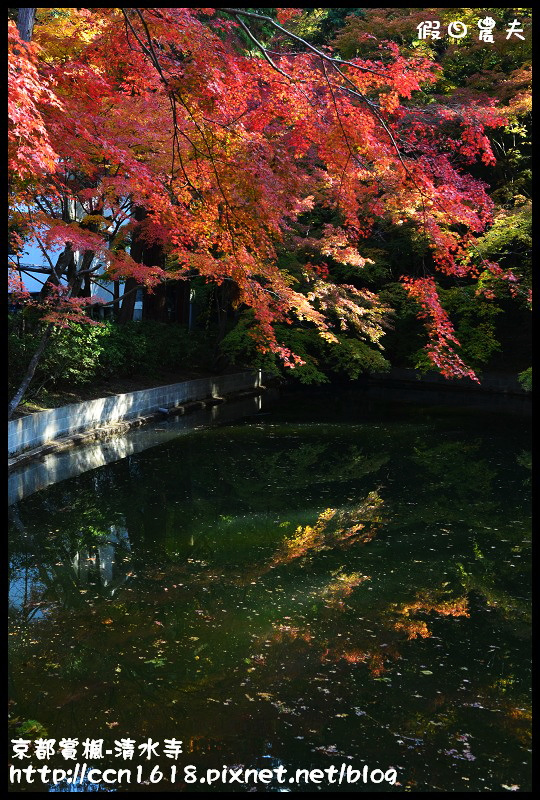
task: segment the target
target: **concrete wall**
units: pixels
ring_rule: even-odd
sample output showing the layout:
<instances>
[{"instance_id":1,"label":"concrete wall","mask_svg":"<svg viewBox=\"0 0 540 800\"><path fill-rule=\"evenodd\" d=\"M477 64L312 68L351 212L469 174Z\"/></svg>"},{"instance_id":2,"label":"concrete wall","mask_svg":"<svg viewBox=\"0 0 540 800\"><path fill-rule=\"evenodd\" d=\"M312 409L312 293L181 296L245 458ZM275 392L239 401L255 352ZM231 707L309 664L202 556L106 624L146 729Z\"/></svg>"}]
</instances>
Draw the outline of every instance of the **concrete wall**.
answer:
<instances>
[{"instance_id":1,"label":"concrete wall","mask_svg":"<svg viewBox=\"0 0 540 800\"><path fill-rule=\"evenodd\" d=\"M158 422L158 427L151 424L131 429L128 434L120 434L104 441L99 440L63 451L44 455L10 471L8 478L8 505L14 503L35 492L43 489L53 484L153 447L163 444L204 425L227 422L257 414L262 408L263 399L261 395L256 395L198 410L184 416L172 416L167 420ZM272 391L263 394L265 402Z\"/></svg>"},{"instance_id":2,"label":"concrete wall","mask_svg":"<svg viewBox=\"0 0 540 800\"><path fill-rule=\"evenodd\" d=\"M232 374L194 380L140 391L101 398L33 414L9 421L8 426L8 454L13 455L28 449L35 448L61 437L123 420L129 419L157 411L159 407L169 408L195 400L221 396L259 387L261 383L261 371Z\"/></svg>"}]
</instances>

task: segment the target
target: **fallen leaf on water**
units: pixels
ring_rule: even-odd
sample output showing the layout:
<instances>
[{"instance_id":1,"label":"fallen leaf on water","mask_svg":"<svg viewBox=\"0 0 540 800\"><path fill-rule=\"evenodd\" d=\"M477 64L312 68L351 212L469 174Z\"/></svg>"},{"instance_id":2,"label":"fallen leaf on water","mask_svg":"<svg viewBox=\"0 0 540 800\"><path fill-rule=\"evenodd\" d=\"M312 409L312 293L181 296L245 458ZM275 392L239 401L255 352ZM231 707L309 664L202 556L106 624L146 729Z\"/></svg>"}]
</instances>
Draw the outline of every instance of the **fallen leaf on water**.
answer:
<instances>
[{"instance_id":1,"label":"fallen leaf on water","mask_svg":"<svg viewBox=\"0 0 540 800\"><path fill-rule=\"evenodd\" d=\"M325 746L321 746L314 748L314 751L318 751L323 753L326 755L345 755L337 749L336 745L331 745L326 747Z\"/></svg>"}]
</instances>

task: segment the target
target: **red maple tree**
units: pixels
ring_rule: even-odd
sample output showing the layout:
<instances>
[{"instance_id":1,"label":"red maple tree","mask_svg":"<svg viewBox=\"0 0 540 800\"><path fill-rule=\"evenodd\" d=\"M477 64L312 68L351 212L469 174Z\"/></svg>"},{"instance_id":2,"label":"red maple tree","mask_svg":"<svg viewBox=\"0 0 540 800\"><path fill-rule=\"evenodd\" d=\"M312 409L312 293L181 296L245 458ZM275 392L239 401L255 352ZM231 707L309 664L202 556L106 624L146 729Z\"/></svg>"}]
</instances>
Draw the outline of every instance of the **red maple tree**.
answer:
<instances>
[{"instance_id":1,"label":"red maple tree","mask_svg":"<svg viewBox=\"0 0 540 800\"><path fill-rule=\"evenodd\" d=\"M431 255L424 278L407 276L404 264L404 285L421 306L430 336L429 357L444 376L476 378L453 348L457 343L449 318L441 308L432 276L436 270L458 276L474 275L478 264L472 256L475 237L492 223L493 207L483 184L469 175L466 167L478 159L489 165L494 159L485 131L505 123L494 101L424 106L415 102L415 94L438 78L438 66L426 56L403 56L395 42L380 43L378 58L337 59L330 48L316 48L286 28L297 9L277 9L277 20L245 9L182 8L44 10L31 42L22 41L13 22L9 26L9 153L11 206L16 227L38 243L50 265L45 319L53 326L82 316L90 299L83 290L94 273L152 288L161 282L197 274L215 282L232 281L237 288L237 301L255 311L259 345L279 354L289 367L300 359L275 338L274 323L301 319L312 324L323 337L336 341L328 313L369 341L377 342L386 308L368 291L332 282L324 266L324 256L363 269L362 242L380 217L397 224L410 221L429 242ZM299 215L315 207L339 209L341 225L326 225L321 236L308 241L323 258L309 273L310 293L297 291L293 277L277 265L277 247L307 241L296 226ZM174 268L138 263L121 245L134 229L148 245L160 244ZM276 32L272 46L261 43L252 25L262 20ZM144 223L133 221L134 208L146 209ZM61 252L55 264L50 255L55 248ZM482 268L500 272L496 264L486 264Z\"/></svg>"}]
</instances>

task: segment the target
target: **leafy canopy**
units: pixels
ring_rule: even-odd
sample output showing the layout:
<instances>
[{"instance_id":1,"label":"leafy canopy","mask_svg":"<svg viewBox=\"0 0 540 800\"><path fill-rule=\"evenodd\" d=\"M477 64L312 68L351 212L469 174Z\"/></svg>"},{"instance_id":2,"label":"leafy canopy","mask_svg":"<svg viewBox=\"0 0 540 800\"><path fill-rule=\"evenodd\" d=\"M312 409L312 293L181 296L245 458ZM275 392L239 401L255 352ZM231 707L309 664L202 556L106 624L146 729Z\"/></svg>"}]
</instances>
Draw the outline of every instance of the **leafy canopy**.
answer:
<instances>
[{"instance_id":1,"label":"leafy canopy","mask_svg":"<svg viewBox=\"0 0 540 800\"><path fill-rule=\"evenodd\" d=\"M493 221L493 206L484 184L468 173L474 163L493 164L494 158L486 131L504 125L505 117L491 98L425 104L424 92L441 78L441 68L428 53L387 41L366 55L334 56L331 47L315 45L292 33L300 9L277 9L277 19L249 9L209 8L85 9L40 9L32 43L21 42L15 24L9 23L10 58L9 150L11 202L17 226L40 243L44 252L69 247L102 261L109 279L134 279L150 289L165 280L198 274L217 283L230 280L238 287L237 304L252 309L258 326L253 331L260 349L279 354L289 367L303 360L280 341L274 326L300 322L335 344L344 329L351 329L359 339L376 344L382 335L381 318L387 310L374 293L330 278L325 262L342 263L360 273L368 260L362 253L362 242L378 220L413 226L428 245L424 277L409 275L403 263L403 286L418 301L430 335L429 358L447 376L475 376L455 351L456 335L439 301L433 274L476 277L480 271L513 280L514 276L489 260L472 257L475 240ZM135 206L148 210L143 232L149 246L159 243L176 266L172 273L159 265L139 265L115 240L127 234ZM315 258L302 266L309 291L300 291L299 280L278 265L278 249L312 249ZM299 223L299 216L317 207L339 212L339 223L323 225L314 236ZM65 211L70 202L85 211L85 225ZM68 291L62 314L72 300Z\"/></svg>"}]
</instances>

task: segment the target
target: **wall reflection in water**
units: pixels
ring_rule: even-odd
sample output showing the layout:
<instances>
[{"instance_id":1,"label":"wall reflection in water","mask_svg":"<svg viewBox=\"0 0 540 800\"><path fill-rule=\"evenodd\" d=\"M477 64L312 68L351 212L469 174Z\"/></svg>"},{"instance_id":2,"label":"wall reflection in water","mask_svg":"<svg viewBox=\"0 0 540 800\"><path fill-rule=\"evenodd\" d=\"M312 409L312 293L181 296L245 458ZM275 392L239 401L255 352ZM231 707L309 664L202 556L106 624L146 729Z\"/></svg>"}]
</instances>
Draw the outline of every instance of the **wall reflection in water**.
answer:
<instances>
[{"instance_id":1,"label":"wall reflection in water","mask_svg":"<svg viewBox=\"0 0 540 800\"><path fill-rule=\"evenodd\" d=\"M48 454L36 461L12 471L8 478L8 505L16 502L33 493L58 482L124 458L130 455L164 443L196 427L207 424L228 422L260 411L262 407L261 395L215 406L182 416L155 422L141 428L135 428L126 435L122 435L81 447L77 447L57 454Z\"/></svg>"}]
</instances>

